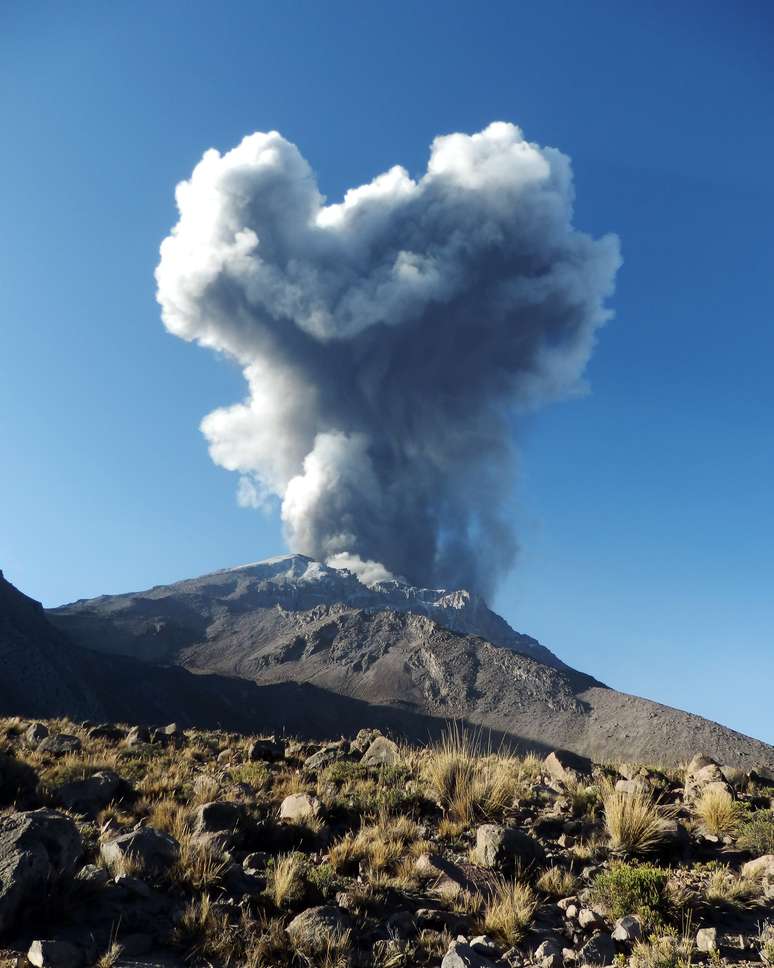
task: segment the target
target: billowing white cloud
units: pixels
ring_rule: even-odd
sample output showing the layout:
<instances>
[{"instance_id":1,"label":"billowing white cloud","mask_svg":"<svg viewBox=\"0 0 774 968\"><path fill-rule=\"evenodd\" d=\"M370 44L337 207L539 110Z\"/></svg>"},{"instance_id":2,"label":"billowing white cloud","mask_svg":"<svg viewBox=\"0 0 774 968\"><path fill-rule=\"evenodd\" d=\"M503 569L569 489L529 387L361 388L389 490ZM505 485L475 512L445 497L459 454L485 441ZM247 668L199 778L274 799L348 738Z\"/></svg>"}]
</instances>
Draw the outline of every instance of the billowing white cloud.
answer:
<instances>
[{"instance_id":1,"label":"billowing white cloud","mask_svg":"<svg viewBox=\"0 0 774 968\"><path fill-rule=\"evenodd\" d=\"M618 241L612 234L595 240L572 227L573 186L569 159L558 151L528 143L517 126L499 122L474 135L454 134L434 139L426 173L415 181L399 166L346 193L342 203L326 205L311 168L296 147L276 132L252 134L225 155L208 150L189 178L176 189L180 219L162 246L157 278L163 321L171 332L233 356L243 366L249 391L245 402L214 411L201 424L215 462L241 474L239 500L260 505L267 493L280 497L289 546L324 561L342 554L424 584L466 584L483 591L514 554L515 540L501 509L511 472L511 414L577 392L598 329L611 314L605 306L620 261Z\"/></svg>"}]
</instances>

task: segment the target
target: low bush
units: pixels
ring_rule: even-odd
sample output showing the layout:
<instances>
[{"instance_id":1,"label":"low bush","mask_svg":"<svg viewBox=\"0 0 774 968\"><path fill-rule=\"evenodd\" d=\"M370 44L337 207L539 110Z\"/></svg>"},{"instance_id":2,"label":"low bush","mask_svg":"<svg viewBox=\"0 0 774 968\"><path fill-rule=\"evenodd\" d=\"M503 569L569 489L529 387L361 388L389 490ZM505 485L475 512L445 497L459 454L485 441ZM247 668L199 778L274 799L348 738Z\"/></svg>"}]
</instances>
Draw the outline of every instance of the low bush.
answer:
<instances>
[{"instance_id":1,"label":"low bush","mask_svg":"<svg viewBox=\"0 0 774 968\"><path fill-rule=\"evenodd\" d=\"M739 825L737 842L740 847L757 855L774 853L774 810L760 810L750 815L748 819Z\"/></svg>"},{"instance_id":2,"label":"low bush","mask_svg":"<svg viewBox=\"0 0 774 968\"><path fill-rule=\"evenodd\" d=\"M602 906L612 920L631 914L636 914L641 918L645 927L650 929L662 923L668 910L667 887L669 872L655 866L646 864L638 865L619 862L611 865L609 869L598 874L591 885L591 895L593 900Z\"/></svg>"}]
</instances>

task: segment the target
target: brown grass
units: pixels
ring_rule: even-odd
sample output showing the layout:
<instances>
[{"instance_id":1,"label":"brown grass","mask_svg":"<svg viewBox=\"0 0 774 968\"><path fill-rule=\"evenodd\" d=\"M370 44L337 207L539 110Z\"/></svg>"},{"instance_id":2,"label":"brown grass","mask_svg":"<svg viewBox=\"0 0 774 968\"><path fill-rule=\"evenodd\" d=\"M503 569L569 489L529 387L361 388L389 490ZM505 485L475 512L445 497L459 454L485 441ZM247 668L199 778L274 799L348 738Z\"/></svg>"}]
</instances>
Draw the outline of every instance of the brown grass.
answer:
<instances>
[{"instance_id":1,"label":"brown grass","mask_svg":"<svg viewBox=\"0 0 774 968\"><path fill-rule=\"evenodd\" d=\"M510 945L516 944L523 939L533 919L537 904L537 898L532 888L526 882L501 879L496 883L493 893L485 902L482 926L484 931Z\"/></svg>"},{"instance_id":2,"label":"brown grass","mask_svg":"<svg viewBox=\"0 0 774 968\"><path fill-rule=\"evenodd\" d=\"M648 793L629 793L616 790L610 782L606 782L602 788L601 795L606 827L610 840L611 850L621 854L637 854L650 852L660 847L666 838L670 820L674 819L676 812L673 808L662 806Z\"/></svg>"}]
</instances>

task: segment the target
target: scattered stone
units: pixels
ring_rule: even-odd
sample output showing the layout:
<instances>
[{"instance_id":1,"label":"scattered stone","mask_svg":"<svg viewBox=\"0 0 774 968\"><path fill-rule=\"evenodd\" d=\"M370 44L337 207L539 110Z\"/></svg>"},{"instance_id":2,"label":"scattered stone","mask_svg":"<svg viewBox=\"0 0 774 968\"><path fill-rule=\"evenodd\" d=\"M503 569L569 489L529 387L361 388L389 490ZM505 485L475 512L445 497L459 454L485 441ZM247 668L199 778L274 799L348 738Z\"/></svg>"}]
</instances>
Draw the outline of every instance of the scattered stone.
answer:
<instances>
[{"instance_id":1,"label":"scattered stone","mask_svg":"<svg viewBox=\"0 0 774 968\"><path fill-rule=\"evenodd\" d=\"M97 891L104 887L110 879L109 873L104 867L100 867L96 865L90 864L83 867L76 875L76 879L80 886L89 890Z\"/></svg>"},{"instance_id":2,"label":"scattered stone","mask_svg":"<svg viewBox=\"0 0 774 968\"><path fill-rule=\"evenodd\" d=\"M547 939L541 943L535 951L533 956L534 960L540 964L542 968L560 968L563 963L562 949L558 942L552 939Z\"/></svg>"},{"instance_id":3,"label":"scattered stone","mask_svg":"<svg viewBox=\"0 0 774 968\"><path fill-rule=\"evenodd\" d=\"M125 735L125 731L115 725L107 723L102 723L87 729L87 735L92 739L104 739L113 742L118 742L123 739Z\"/></svg>"},{"instance_id":4,"label":"scattered stone","mask_svg":"<svg viewBox=\"0 0 774 968\"><path fill-rule=\"evenodd\" d=\"M399 760L400 756L398 747L396 743L384 736L379 736L371 743L362 758L361 763L367 767L371 767L396 764Z\"/></svg>"},{"instance_id":5,"label":"scattered stone","mask_svg":"<svg viewBox=\"0 0 774 968\"><path fill-rule=\"evenodd\" d=\"M347 912L334 905L323 905L307 909L293 919L287 926L286 931L294 946L318 950L325 941L333 935L340 934L351 928L351 920Z\"/></svg>"},{"instance_id":6,"label":"scattered stone","mask_svg":"<svg viewBox=\"0 0 774 968\"><path fill-rule=\"evenodd\" d=\"M34 940L27 953L27 959L36 968L77 968L83 961L82 953L77 947L65 941L47 940Z\"/></svg>"},{"instance_id":7,"label":"scattered stone","mask_svg":"<svg viewBox=\"0 0 774 968\"><path fill-rule=\"evenodd\" d=\"M696 755L691 761L686 770L684 796L687 801L692 801L700 797L705 791L712 790L723 791L733 798L734 794L733 789L726 779L716 761L704 755Z\"/></svg>"},{"instance_id":8,"label":"scattered stone","mask_svg":"<svg viewBox=\"0 0 774 968\"><path fill-rule=\"evenodd\" d=\"M285 748L283 744L277 741L275 737L268 738L260 738L251 743L247 751L247 759L250 761L260 761L273 762L283 759L285 754Z\"/></svg>"},{"instance_id":9,"label":"scattered stone","mask_svg":"<svg viewBox=\"0 0 774 968\"><path fill-rule=\"evenodd\" d=\"M159 870L164 870L177 860L179 853L179 844L172 836L150 827L143 827L107 841L101 845L101 856L108 865L118 864L125 859L134 859L141 867Z\"/></svg>"},{"instance_id":10,"label":"scattered stone","mask_svg":"<svg viewBox=\"0 0 774 968\"><path fill-rule=\"evenodd\" d=\"M615 787L616 791L625 793L631 795L648 795L651 791L651 787L647 780L640 776L636 776L630 779L620 779L616 782Z\"/></svg>"},{"instance_id":11,"label":"scattered stone","mask_svg":"<svg viewBox=\"0 0 774 968\"><path fill-rule=\"evenodd\" d=\"M114 879L116 886L122 888L132 895L142 898L146 898L152 896L152 891L149 885L141 879L127 874L118 874Z\"/></svg>"},{"instance_id":12,"label":"scattered stone","mask_svg":"<svg viewBox=\"0 0 774 968\"><path fill-rule=\"evenodd\" d=\"M244 857L243 863L243 867L246 872L253 873L263 873L266 869L270 855L265 852L253 852Z\"/></svg>"},{"instance_id":13,"label":"scattered stone","mask_svg":"<svg viewBox=\"0 0 774 968\"><path fill-rule=\"evenodd\" d=\"M49 729L45 724L38 722L33 722L27 729L24 735L26 744L31 747L36 748L41 741L49 736Z\"/></svg>"},{"instance_id":14,"label":"scattered stone","mask_svg":"<svg viewBox=\"0 0 774 968\"><path fill-rule=\"evenodd\" d=\"M496 968L495 963L484 955L479 953L470 945L457 941L452 941L441 963L441 968Z\"/></svg>"},{"instance_id":15,"label":"scattered stone","mask_svg":"<svg viewBox=\"0 0 774 968\"><path fill-rule=\"evenodd\" d=\"M580 949L579 956L581 963L586 965L607 966L613 964L616 953L614 942L609 934L602 932L597 932Z\"/></svg>"},{"instance_id":16,"label":"scattered stone","mask_svg":"<svg viewBox=\"0 0 774 968\"><path fill-rule=\"evenodd\" d=\"M478 827L476 835L476 846L471 855L473 862L486 868L505 868L512 867L518 862L525 864L543 861L544 852L539 842L518 829L494 824L486 824Z\"/></svg>"},{"instance_id":17,"label":"scattered stone","mask_svg":"<svg viewBox=\"0 0 774 968\"><path fill-rule=\"evenodd\" d=\"M72 781L55 789L54 794L57 801L66 808L79 813L85 813L96 812L111 801L121 781L120 776L111 770L104 770L82 780Z\"/></svg>"},{"instance_id":18,"label":"scattered stone","mask_svg":"<svg viewBox=\"0 0 774 968\"><path fill-rule=\"evenodd\" d=\"M336 761L342 759L352 759L349 749L348 744L336 743L327 745L306 759L304 763L304 770L311 772L319 771Z\"/></svg>"},{"instance_id":19,"label":"scattered stone","mask_svg":"<svg viewBox=\"0 0 774 968\"><path fill-rule=\"evenodd\" d=\"M581 908L577 916L578 923L581 928L587 930L598 925L599 920L595 912L588 908Z\"/></svg>"},{"instance_id":20,"label":"scattered stone","mask_svg":"<svg viewBox=\"0 0 774 968\"><path fill-rule=\"evenodd\" d=\"M571 782L583 777L590 777L592 773L592 763L587 758L563 751L555 751L548 754L543 762L544 767L550 776L563 783Z\"/></svg>"},{"instance_id":21,"label":"scattered stone","mask_svg":"<svg viewBox=\"0 0 774 968\"><path fill-rule=\"evenodd\" d=\"M126 746L130 747L138 745L146 744L150 742L150 730L145 726L138 725L131 728L128 733L124 741Z\"/></svg>"},{"instance_id":22,"label":"scattered stone","mask_svg":"<svg viewBox=\"0 0 774 968\"><path fill-rule=\"evenodd\" d=\"M705 927L698 929L696 937L696 944L698 951L705 953L711 953L717 950L717 929L714 927Z\"/></svg>"},{"instance_id":23,"label":"scattered stone","mask_svg":"<svg viewBox=\"0 0 774 968\"><path fill-rule=\"evenodd\" d=\"M79 752L82 746L80 739L75 736L67 734L50 734L41 741L37 747L39 751L48 753L57 756L63 756L67 754Z\"/></svg>"},{"instance_id":24,"label":"scattered stone","mask_svg":"<svg viewBox=\"0 0 774 968\"><path fill-rule=\"evenodd\" d=\"M13 813L0 817L0 934L10 928L21 906L43 900L55 881L74 872L83 850L80 834L74 822L68 817L50 809L41 809L33 811Z\"/></svg>"},{"instance_id":25,"label":"scattered stone","mask_svg":"<svg viewBox=\"0 0 774 968\"><path fill-rule=\"evenodd\" d=\"M379 729L370 729L364 728L359 730L355 738L350 744L350 749L355 752L364 753L368 748L378 737L382 735Z\"/></svg>"},{"instance_id":26,"label":"scattered stone","mask_svg":"<svg viewBox=\"0 0 774 968\"><path fill-rule=\"evenodd\" d=\"M628 915L616 920L612 933L612 937L614 941L626 943L634 942L640 939L642 935L642 926L638 917L632 915Z\"/></svg>"},{"instance_id":27,"label":"scattered stone","mask_svg":"<svg viewBox=\"0 0 774 968\"><path fill-rule=\"evenodd\" d=\"M291 794L283 800L280 809L280 819L295 822L303 821L320 817L323 810L322 803L318 798L305 793Z\"/></svg>"}]
</instances>

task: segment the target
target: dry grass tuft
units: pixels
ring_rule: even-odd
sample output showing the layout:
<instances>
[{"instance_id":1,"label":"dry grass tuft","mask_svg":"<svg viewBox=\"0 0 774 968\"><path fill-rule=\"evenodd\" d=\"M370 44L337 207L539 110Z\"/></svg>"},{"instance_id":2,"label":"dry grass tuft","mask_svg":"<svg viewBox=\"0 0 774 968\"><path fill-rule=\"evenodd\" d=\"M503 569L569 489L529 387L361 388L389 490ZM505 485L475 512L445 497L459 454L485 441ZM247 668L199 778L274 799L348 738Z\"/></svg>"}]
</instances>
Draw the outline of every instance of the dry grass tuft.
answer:
<instances>
[{"instance_id":1,"label":"dry grass tuft","mask_svg":"<svg viewBox=\"0 0 774 968\"><path fill-rule=\"evenodd\" d=\"M695 804L695 811L705 832L714 836L721 837L735 833L744 815L744 810L741 804L734 800L728 792L719 788L709 788L704 790L701 796Z\"/></svg>"},{"instance_id":2,"label":"dry grass tuft","mask_svg":"<svg viewBox=\"0 0 774 968\"><path fill-rule=\"evenodd\" d=\"M278 909L288 906L298 901L303 896L305 888L303 873L303 860L301 856L295 853L279 855L269 872L269 882L267 886L267 892Z\"/></svg>"},{"instance_id":3,"label":"dry grass tuft","mask_svg":"<svg viewBox=\"0 0 774 968\"><path fill-rule=\"evenodd\" d=\"M490 897L485 902L482 927L485 932L499 938L505 943L511 945L519 943L523 938L532 921L537 905L537 898L532 888L526 882L500 879L496 884Z\"/></svg>"},{"instance_id":4,"label":"dry grass tuft","mask_svg":"<svg viewBox=\"0 0 774 968\"><path fill-rule=\"evenodd\" d=\"M676 812L674 808L660 805L649 793L630 793L616 790L612 783L608 782L602 786L601 795L607 831L610 838L610 846L613 851L620 854L635 854L646 853L659 848L665 841Z\"/></svg>"},{"instance_id":5,"label":"dry grass tuft","mask_svg":"<svg viewBox=\"0 0 774 968\"><path fill-rule=\"evenodd\" d=\"M483 749L480 736L466 732L464 728L455 724L449 727L442 736L440 743L428 750L421 764L422 773L433 796L449 819L460 824L468 824L477 819L493 819L499 817L512 806L515 797L525 789L525 778L522 761L501 751L495 753Z\"/></svg>"},{"instance_id":6,"label":"dry grass tuft","mask_svg":"<svg viewBox=\"0 0 774 968\"><path fill-rule=\"evenodd\" d=\"M575 875L570 871L556 866L552 866L545 870L538 879L536 885L539 890L553 897L560 898L568 897L574 893L577 887L578 881Z\"/></svg>"},{"instance_id":7,"label":"dry grass tuft","mask_svg":"<svg viewBox=\"0 0 774 968\"><path fill-rule=\"evenodd\" d=\"M760 900L761 892L760 884L753 879L735 875L726 866L712 872L704 889L704 899L708 905L736 909L742 909L752 907Z\"/></svg>"}]
</instances>

